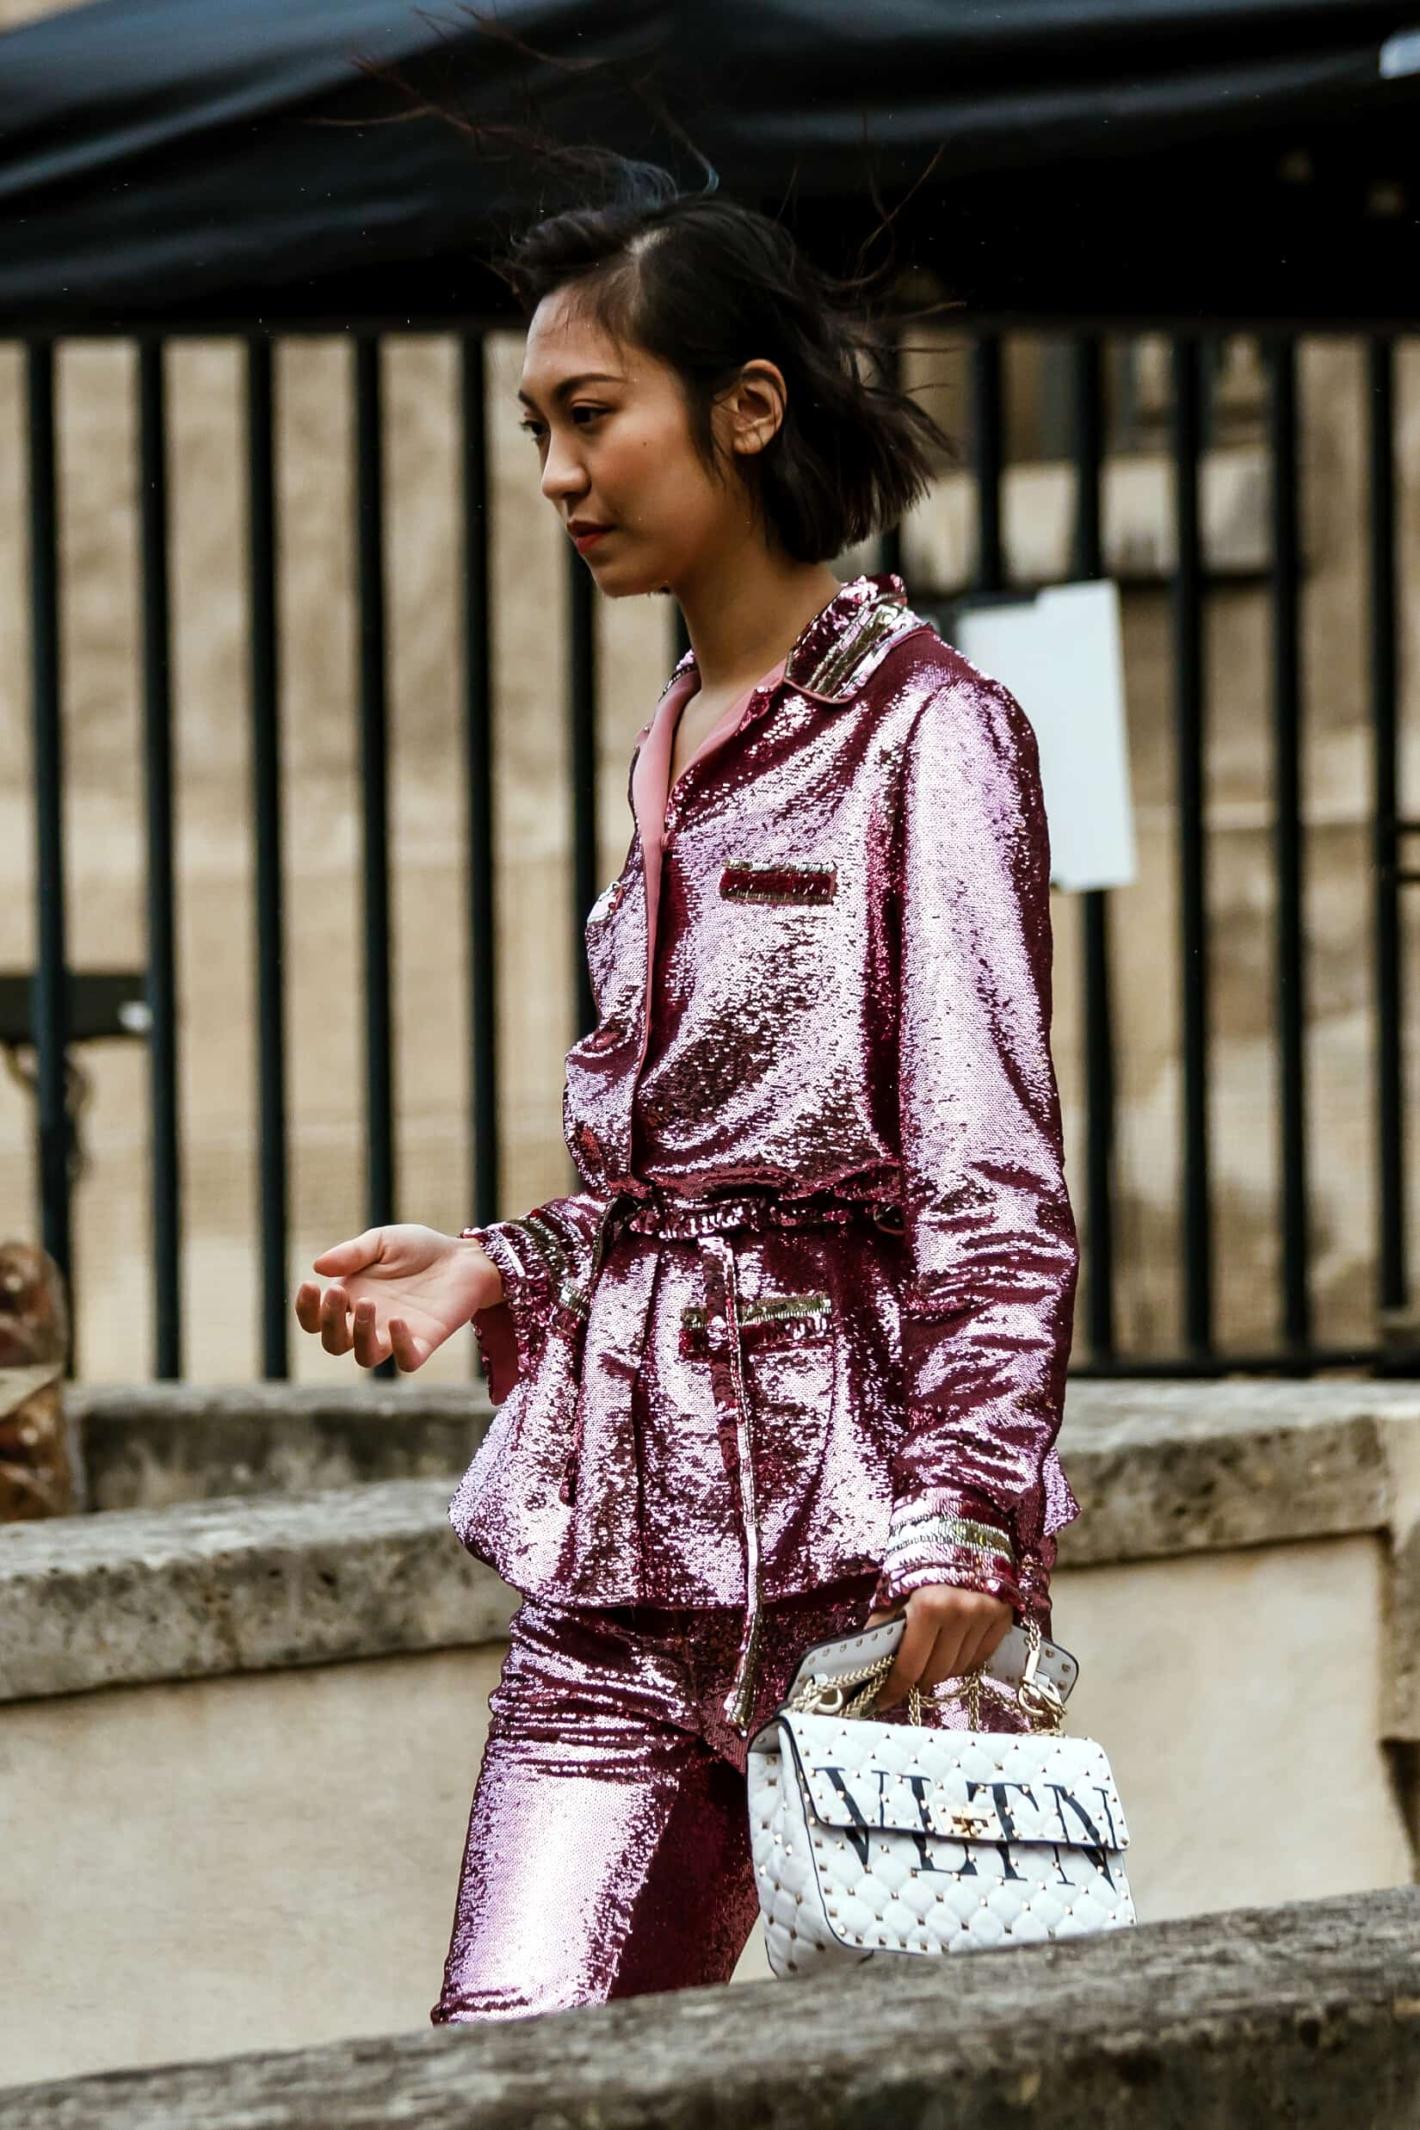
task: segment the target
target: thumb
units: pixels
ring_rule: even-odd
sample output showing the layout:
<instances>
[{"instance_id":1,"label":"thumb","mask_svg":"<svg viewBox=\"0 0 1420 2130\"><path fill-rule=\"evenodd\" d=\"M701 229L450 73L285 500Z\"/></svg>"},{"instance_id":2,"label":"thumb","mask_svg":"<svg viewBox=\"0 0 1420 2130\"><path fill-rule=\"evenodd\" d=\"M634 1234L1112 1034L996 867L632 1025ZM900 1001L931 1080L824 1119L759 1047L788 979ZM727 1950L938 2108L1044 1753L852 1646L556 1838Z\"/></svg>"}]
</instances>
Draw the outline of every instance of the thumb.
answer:
<instances>
[{"instance_id":1,"label":"thumb","mask_svg":"<svg viewBox=\"0 0 1420 2130\"><path fill-rule=\"evenodd\" d=\"M381 1254L383 1230L377 1227L362 1232L359 1236L339 1242L312 1259L312 1268L320 1272L336 1275L352 1273L377 1260Z\"/></svg>"}]
</instances>

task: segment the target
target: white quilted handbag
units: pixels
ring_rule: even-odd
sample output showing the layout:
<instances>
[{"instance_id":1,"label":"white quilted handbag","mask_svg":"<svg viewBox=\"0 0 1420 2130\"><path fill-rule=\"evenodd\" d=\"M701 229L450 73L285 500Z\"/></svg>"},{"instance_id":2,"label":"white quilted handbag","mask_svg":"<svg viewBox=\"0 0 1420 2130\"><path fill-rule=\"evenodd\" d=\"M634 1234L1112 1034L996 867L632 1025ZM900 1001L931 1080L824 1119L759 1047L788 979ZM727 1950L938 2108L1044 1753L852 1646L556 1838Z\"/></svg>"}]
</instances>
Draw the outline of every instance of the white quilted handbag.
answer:
<instances>
[{"instance_id":1,"label":"white quilted handbag","mask_svg":"<svg viewBox=\"0 0 1420 2130\"><path fill-rule=\"evenodd\" d=\"M770 1968L779 1977L887 1956L967 1951L1074 1936L1134 1924L1136 1917L1123 1862L1128 1833L1107 1756L1098 1741L1061 1733L1064 1704L1079 1671L1075 1657L1042 1637L1036 1620L1011 1628L982 1667L941 1684L934 1695L966 1694L967 1730L924 1725L920 1691L909 1689L909 1723L868 1719L906 1623L899 1616L850 1636L815 1643L805 1652L783 1704L748 1741L747 1778L753 1857ZM1008 1687L1033 1728L1024 1732L981 1728L986 1683Z\"/></svg>"}]
</instances>

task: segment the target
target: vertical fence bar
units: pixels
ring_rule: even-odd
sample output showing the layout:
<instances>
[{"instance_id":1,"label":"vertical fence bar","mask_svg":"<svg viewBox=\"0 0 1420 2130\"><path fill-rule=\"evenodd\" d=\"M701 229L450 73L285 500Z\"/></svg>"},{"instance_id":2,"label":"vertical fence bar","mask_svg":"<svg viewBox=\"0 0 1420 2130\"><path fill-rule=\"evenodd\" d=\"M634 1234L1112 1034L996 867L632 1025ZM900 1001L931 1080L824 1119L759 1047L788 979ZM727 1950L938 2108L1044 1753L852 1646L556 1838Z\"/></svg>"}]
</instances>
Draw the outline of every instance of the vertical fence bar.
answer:
<instances>
[{"instance_id":1,"label":"vertical fence bar","mask_svg":"<svg viewBox=\"0 0 1420 2130\"><path fill-rule=\"evenodd\" d=\"M878 543L878 570L901 575L903 566L903 538L901 521L883 530Z\"/></svg>"},{"instance_id":2,"label":"vertical fence bar","mask_svg":"<svg viewBox=\"0 0 1420 2130\"><path fill-rule=\"evenodd\" d=\"M891 336L884 349L881 381L885 388L900 391L905 371L900 324L894 323L890 329ZM901 520L883 529L878 541L878 570L902 574L903 540Z\"/></svg>"},{"instance_id":3,"label":"vertical fence bar","mask_svg":"<svg viewBox=\"0 0 1420 2130\"><path fill-rule=\"evenodd\" d=\"M164 352L162 340L145 336L139 343L139 505L142 585L143 730L147 865L147 984L152 1162L151 1183L154 1295L154 1365L157 1378L172 1379L182 1375L182 1330L180 1297L181 1165L176 1075L177 1014L175 952L170 601Z\"/></svg>"},{"instance_id":4,"label":"vertical fence bar","mask_svg":"<svg viewBox=\"0 0 1420 2130\"><path fill-rule=\"evenodd\" d=\"M572 946L577 1040L595 1026L596 1016L587 961L585 933L586 918L598 891L597 801L597 737L594 592L589 569L569 540L568 579L568 686L573 845L572 880Z\"/></svg>"},{"instance_id":5,"label":"vertical fence bar","mask_svg":"<svg viewBox=\"0 0 1420 2130\"><path fill-rule=\"evenodd\" d=\"M1071 568L1076 578L1095 579L1104 574L1102 520L1102 470L1104 450L1101 343L1096 335L1082 334L1073 339L1070 372L1071 428L1075 473L1075 500Z\"/></svg>"},{"instance_id":6,"label":"vertical fence bar","mask_svg":"<svg viewBox=\"0 0 1420 2130\"><path fill-rule=\"evenodd\" d=\"M1305 1121L1305 991L1300 753L1299 580L1296 347L1291 334L1267 337L1271 479L1271 596L1275 802L1274 842L1277 889L1275 988L1278 1030L1280 1215L1282 1246L1282 1331L1285 1350L1301 1365L1312 1334L1307 1257L1308 1178Z\"/></svg>"},{"instance_id":7,"label":"vertical fence bar","mask_svg":"<svg viewBox=\"0 0 1420 2130\"><path fill-rule=\"evenodd\" d=\"M492 689L492 605L488 575L488 385L482 332L463 332L458 345L460 400L460 517L465 530L462 581L462 625L464 629L464 759L466 763L466 902L468 906L468 1049L473 1060L468 1137L474 1172L468 1179L469 1226L497 1219L500 1178L498 1134L498 907L494 890L494 693ZM477 1347L469 1361L477 1373Z\"/></svg>"},{"instance_id":8,"label":"vertical fence bar","mask_svg":"<svg viewBox=\"0 0 1420 2130\"><path fill-rule=\"evenodd\" d=\"M363 330L355 335L355 394L360 733L367 1135L367 1221L373 1227L393 1220L396 1197L390 949L386 612L383 506L383 435L379 340L376 332ZM392 1356L372 1373L392 1377L396 1370Z\"/></svg>"},{"instance_id":9,"label":"vertical fence bar","mask_svg":"<svg viewBox=\"0 0 1420 2130\"><path fill-rule=\"evenodd\" d=\"M67 1106L68 977L63 834L63 749L60 695L58 514L55 454L54 351L52 340L27 342L27 441L31 631L31 696L36 826L36 964L32 986L38 1129L38 1164L42 1245L57 1265L69 1305L68 1374L77 1367L69 1163L70 1127Z\"/></svg>"},{"instance_id":10,"label":"vertical fence bar","mask_svg":"<svg viewBox=\"0 0 1420 2130\"><path fill-rule=\"evenodd\" d=\"M496 1219L501 1186L496 1031L497 925L494 856L492 677L488 521L487 386L484 336L471 333L460 336L462 611L464 654L464 730L468 832L466 886L470 947L469 1033L471 1054L470 1135L472 1163L467 1224L486 1224ZM477 1348L470 1340L470 1368L478 1374Z\"/></svg>"},{"instance_id":11,"label":"vertical fence bar","mask_svg":"<svg viewBox=\"0 0 1420 2130\"><path fill-rule=\"evenodd\" d=\"M1116 1100L1113 1009L1110 977L1108 893L1103 889L1088 889L1081 895L1082 1020L1081 1037L1085 1068L1086 1110L1084 1253L1090 1354L1093 1361L1110 1360L1116 1350L1113 1210ZM1072 421L1076 486L1076 514L1073 566L1078 577L1091 580L1103 574L1102 509L1103 432L1101 347L1096 337L1082 336L1075 339L1072 364Z\"/></svg>"},{"instance_id":12,"label":"vertical fence bar","mask_svg":"<svg viewBox=\"0 0 1420 2130\"><path fill-rule=\"evenodd\" d=\"M1004 589L1005 578L1002 521L1001 481L1004 449L1001 343L997 335L982 332L973 341L971 365L972 393L972 430L977 532L976 588L985 593Z\"/></svg>"},{"instance_id":13,"label":"vertical fence bar","mask_svg":"<svg viewBox=\"0 0 1420 2130\"><path fill-rule=\"evenodd\" d=\"M1394 347L1389 336L1375 335L1367 344L1368 397L1367 432L1369 480L1369 659L1373 736L1373 928L1376 1002L1377 1308L1382 1345L1404 1331L1409 1289L1406 1238L1406 1139L1399 845L1399 775Z\"/></svg>"},{"instance_id":14,"label":"vertical fence bar","mask_svg":"<svg viewBox=\"0 0 1420 2130\"><path fill-rule=\"evenodd\" d=\"M268 336L254 334L246 341L246 404L250 628L249 659L258 1013L257 1044L261 1258L260 1308L263 1373L272 1380L289 1376L289 1312L287 1298L288 1201L285 1054L283 875L280 797L277 542L275 490L273 347Z\"/></svg>"},{"instance_id":15,"label":"vertical fence bar","mask_svg":"<svg viewBox=\"0 0 1420 2130\"><path fill-rule=\"evenodd\" d=\"M1176 561L1172 590L1179 895L1179 952L1178 991L1181 1035L1183 1192L1180 1242L1183 1256L1183 1337L1188 1350L1202 1358L1213 1346L1210 1153L1207 1127L1208 1088L1209 966L1206 903L1205 743L1203 657L1203 591L1199 483L1203 409L1201 346L1196 336L1180 332L1173 340L1172 446Z\"/></svg>"}]
</instances>

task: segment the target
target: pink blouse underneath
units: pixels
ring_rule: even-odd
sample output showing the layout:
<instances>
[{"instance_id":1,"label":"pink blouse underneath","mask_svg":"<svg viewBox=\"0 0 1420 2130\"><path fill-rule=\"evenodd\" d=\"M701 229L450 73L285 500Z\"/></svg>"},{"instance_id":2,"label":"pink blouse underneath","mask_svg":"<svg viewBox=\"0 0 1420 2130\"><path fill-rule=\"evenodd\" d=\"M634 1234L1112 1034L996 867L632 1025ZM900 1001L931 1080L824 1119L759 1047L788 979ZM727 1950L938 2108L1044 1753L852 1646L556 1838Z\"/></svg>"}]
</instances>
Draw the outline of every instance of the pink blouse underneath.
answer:
<instances>
[{"instance_id":1,"label":"pink blouse underneath","mask_svg":"<svg viewBox=\"0 0 1420 2130\"><path fill-rule=\"evenodd\" d=\"M654 941L659 905L663 829L670 795L670 768L675 734L683 708L699 686L698 670L692 664L673 682L659 704L635 763L632 786L633 804L644 857L648 915L648 962L654 968ZM782 659L734 700L682 767L681 774L735 731L751 695L778 683L788 661Z\"/></svg>"}]
</instances>

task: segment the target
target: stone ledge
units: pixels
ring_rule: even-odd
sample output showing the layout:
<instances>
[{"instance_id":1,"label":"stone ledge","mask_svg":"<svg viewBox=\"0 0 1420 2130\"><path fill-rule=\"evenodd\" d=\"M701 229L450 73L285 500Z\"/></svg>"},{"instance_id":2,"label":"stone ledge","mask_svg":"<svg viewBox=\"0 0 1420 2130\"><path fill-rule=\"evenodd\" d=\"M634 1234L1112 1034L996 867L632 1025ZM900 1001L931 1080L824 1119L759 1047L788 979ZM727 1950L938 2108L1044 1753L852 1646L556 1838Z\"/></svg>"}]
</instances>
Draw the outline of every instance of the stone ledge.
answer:
<instances>
[{"instance_id":1,"label":"stone ledge","mask_svg":"<svg viewBox=\"0 0 1420 2130\"><path fill-rule=\"evenodd\" d=\"M459 1386L388 1382L361 1373L341 1388L269 1382L246 1385L204 1385L179 1382L66 1386L65 1409L76 1434L76 1462L83 1475L85 1508L103 1510L155 1507L186 1500L350 1485L380 1480L462 1472L483 1437L491 1412L485 1384Z\"/></svg>"},{"instance_id":2,"label":"stone ledge","mask_svg":"<svg viewBox=\"0 0 1420 2130\"><path fill-rule=\"evenodd\" d=\"M1060 1537L1061 1562L1087 1565L1420 1523L1420 1386L1359 1379L1271 1382L1226 1378L1212 1381L1075 1380L1069 1386L1059 1448L1083 1513ZM104 1510L439 1474L461 1475L486 1430L490 1410L482 1387L377 1386L365 1380L341 1391L275 1384L206 1387L180 1384L69 1387L65 1400L79 1434L91 1505Z\"/></svg>"},{"instance_id":3,"label":"stone ledge","mask_svg":"<svg viewBox=\"0 0 1420 2130\"><path fill-rule=\"evenodd\" d=\"M1207 1381L1084 1381L1070 1385L1059 1443L1061 1458L1081 1505L1081 1517L1059 1534L1059 1560L1079 1564L1153 1557L1383 1529L1415 1521L1414 1491L1404 1475L1420 1452L1420 1386L1358 1379L1269 1382L1227 1378Z\"/></svg>"},{"instance_id":4,"label":"stone ledge","mask_svg":"<svg viewBox=\"0 0 1420 2130\"><path fill-rule=\"evenodd\" d=\"M0 1534L0 1702L121 1685L269 1669L501 1639L517 1599L499 1577L463 1549L448 1523L448 1479L382 1481L359 1487L250 1498L239 1497L9 1527Z\"/></svg>"},{"instance_id":5,"label":"stone ledge","mask_svg":"<svg viewBox=\"0 0 1420 2130\"><path fill-rule=\"evenodd\" d=\"M125 1429L161 1475L154 1445L170 1444L188 1481L213 1485L243 1440L251 1453L245 1488L216 1497L0 1529L0 1700L476 1642L498 1634L515 1595L460 1547L446 1520L449 1500L487 1421L462 1390L364 1387L342 1397L279 1385L209 1391L166 1385L73 1393L80 1426L106 1428L111 1445ZM1060 1535L1060 1566L1086 1566L1371 1532L1386 1539L1390 1561L1386 1734L1420 1736L1420 1388L1366 1381L1258 1384L1234 1379L1207 1383L1082 1381L1071 1386L1060 1450L1083 1511ZM373 1473L435 1465L434 1474L282 1490L283 1480L329 1457L331 1470ZM213 1469L204 1472L195 1445L213 1450Z\"/></svg>"},{"instance_id":6,"label":"stone ledge","mask_svg":"<svg viewBox=\"0 0 1420 2130\"><path fill-rule=\"evenodd\" d=\"M910 2130L1132 2130L1195 2130L1198 2123L1294 2122L1371 2130L1415 2130L1420 2079L1420 1887L1197 1915L1067 1943L860 1967L819 1978L700 1988L524 2018L0 2089L0 2130L228 2130L419 2123L424 2130L706 2130L857 2130L870 2121Z\"/></svg>"}]
</instances>

